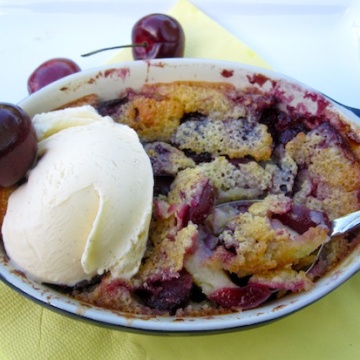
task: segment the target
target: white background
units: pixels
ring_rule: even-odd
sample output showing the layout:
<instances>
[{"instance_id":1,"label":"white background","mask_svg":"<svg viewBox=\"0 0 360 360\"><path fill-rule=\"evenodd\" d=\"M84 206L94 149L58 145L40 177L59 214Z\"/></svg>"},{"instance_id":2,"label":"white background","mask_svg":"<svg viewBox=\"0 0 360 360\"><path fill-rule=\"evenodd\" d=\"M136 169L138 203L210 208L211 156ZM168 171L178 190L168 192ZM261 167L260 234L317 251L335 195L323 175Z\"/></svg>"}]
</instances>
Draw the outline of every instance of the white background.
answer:
<instances>
[{"instance_id":1,"label":"white background","mask_svg":"<svg viewBox=\"0 0 360 360\"><path fill-rule=\"evenodd\" d=\"M274 70L282 72L303 82L348 105L360 108L360 0L190 0L193 4L255 50ZM133 24L142 16L155 12L166 12L175 4L176 0L24 0L0 0L0 102L18 102L27 96L26 84L29 75L40 63L53 57L65 57L72 58L84 69L99 65L112 57L115 53L111 51L83 59L80 54L98 48L129 43Z\"/></svg>"}]
</instances>

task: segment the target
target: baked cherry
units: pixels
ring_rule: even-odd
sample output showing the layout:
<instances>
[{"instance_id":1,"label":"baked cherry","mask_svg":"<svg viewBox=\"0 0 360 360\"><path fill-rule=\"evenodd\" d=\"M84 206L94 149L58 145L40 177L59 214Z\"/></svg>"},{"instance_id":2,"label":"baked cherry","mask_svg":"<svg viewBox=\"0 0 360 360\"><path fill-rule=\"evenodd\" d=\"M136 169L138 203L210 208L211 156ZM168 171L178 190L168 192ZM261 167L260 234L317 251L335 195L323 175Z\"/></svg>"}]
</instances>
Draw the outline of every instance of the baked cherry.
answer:
<instances>
[{"instance_id":1,"label":"baked cherry","mask_svg":"<svg viewBox=\"0 0 360 360\"><path fill-rule=\"evenodd\" d=\"M291 210L285 213L277 214L273 214L273 218L277 219L283 224L289 227L300 234L304 233L311 227L315 227L319 225L330 228L331 226L330 221L325 213L319 211L313 210L301 205L293 205Z\"/></svg>"},{"instance_id":2,"label":"baked cherry","mask_svg":"<svg viewBox=\"0 0 360 360\"><path fill-rule=\"evenodd\" d=\"M258 284L249 284L243 287L221 288L210 294L209 298L225 308L229 308L236 307L240 308L244 310L253 308L258 306L268 299L271 295L271 291L265 286Z\"/></svg>"},{"instance_id":3,"label":"baked cherry","mask_svg":"<svg viewBox=\"0 0 360 360\"><path fill-rule=\"evenodd\" d=\"M209 215L211 210L213 207L215 200L215 189L211 182L206 182L200 187L199 192L192 200L188 210L185 216L186 218L186 224L190 221L197 225L202 224Z\"/></svg>"},{"instance_id":4,"label":"baked cherry","mask_svg":"<svg viewBox=\"0 0 360 360\"><path fill-rule=\"evenodd\" d=\"M31 120L25 111L18 106L6 103L0 103L0 186L6 187L13 185L23 178L34 162L37 150L37 141L35 132Z\"/></svg>"},{"instance_id":5,"label":"baked cherry","mask_svg":"<svg viewBox=\"0 0 360 360\"><path fill-rule=\"evenodd\" d=\"M132 29L132 44L110 47L97 50L81 55L84 56L89 56L104 51L128 47L132 47L132 52L134 60L140 60L162 58L166 58L183 57L185 46L185 35L181 24L174 18L168 15L156 13L145 16L138 20L134 25Z\"/></svg>"},{"instance_id":6,"label":"baked cherry","mask_svg":"<svg viewBox=\"0 0 360 360\"><path fill-rule=\"evenodd\" d=\"M65 58L54 58L44 62L35 69L30 76L27 83L28 92L31 94L37 91L43 87L59 79L77 72L81 71L80 67L73 61L69 59Z\"/></svg>"}]
</instances>

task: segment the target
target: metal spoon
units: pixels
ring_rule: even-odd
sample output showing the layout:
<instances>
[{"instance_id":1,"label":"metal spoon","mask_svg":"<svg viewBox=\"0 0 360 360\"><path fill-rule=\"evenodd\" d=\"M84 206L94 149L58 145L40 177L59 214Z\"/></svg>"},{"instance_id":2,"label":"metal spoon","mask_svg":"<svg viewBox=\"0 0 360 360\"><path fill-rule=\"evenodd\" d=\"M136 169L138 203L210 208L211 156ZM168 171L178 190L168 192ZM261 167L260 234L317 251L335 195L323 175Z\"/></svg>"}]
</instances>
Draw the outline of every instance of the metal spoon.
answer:
<instances>
[{"instance_id":1,"label":"metal spoon","mask_svg":"<svg viewBox=\"0 0 360 360\"><path fill-rule=\"evenodd\" d=\"M329 235L331 237L344 234L360 225L360 210L336 219L332 220L330 224L330 229L331 231ZM307 268L306 273L307 273L313 268L317 261L319 259L324 248L325 242L319 248L316 258L312 264Z\"/></svg>"},{"instance_id":2,"label":"metal spoon","mask_svg":"<svg viewBox=\"0 0 360 360\"><path fill-rule=\"evenodd\" d=\"M353 229L359 225L360 223L360 210L355 212L354 212L334 220L331 223L331 231L330 236L335 236L343 234Z\"/></svg>"}]
</instances>

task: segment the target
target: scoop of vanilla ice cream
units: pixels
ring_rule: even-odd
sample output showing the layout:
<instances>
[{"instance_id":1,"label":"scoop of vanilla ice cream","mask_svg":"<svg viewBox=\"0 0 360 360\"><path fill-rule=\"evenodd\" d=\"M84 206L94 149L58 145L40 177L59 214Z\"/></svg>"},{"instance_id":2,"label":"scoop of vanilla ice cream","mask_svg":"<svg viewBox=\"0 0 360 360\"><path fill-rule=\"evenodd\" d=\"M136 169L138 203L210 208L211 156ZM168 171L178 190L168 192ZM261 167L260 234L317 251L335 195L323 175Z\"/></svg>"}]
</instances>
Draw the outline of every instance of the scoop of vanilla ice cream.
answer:
<instances>
[{"instance_id":1,"label":"scoop of vanilla ice cream","mask_svg":"<svg viewBox=\"0 0 360 360\"><path fill-rule=\"evenodd\" d=\"M101 274L108 270L116 277L129 278L137 272L145 251L152 208L153 176L150 161L140 142L136 133L130 127L116 123L109 117L102 117L90 106L83 106L36 115L32 120L39 139L38 152L39 159L36 165L29 173L27 182L20 186L10 197L2 228L2 234L6 251L11 260L26 273L38 281L71 286L83 280L88 280L97 274Z\"/></svg>"}]
</instances>

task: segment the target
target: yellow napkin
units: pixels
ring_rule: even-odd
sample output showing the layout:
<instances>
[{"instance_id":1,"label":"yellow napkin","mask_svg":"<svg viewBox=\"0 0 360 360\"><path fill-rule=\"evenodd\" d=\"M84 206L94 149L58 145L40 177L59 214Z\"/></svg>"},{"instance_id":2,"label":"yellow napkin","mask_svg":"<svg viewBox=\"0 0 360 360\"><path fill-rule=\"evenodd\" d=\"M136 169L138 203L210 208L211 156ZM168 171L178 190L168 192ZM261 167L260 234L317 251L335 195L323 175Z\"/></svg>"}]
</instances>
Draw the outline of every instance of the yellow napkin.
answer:
<instances>
[{"instance_id":1,"label":"yellow napkin","mask_svg":"<svg viewBox=\"0 0 360 360\"><path fill-rule=\"evenodd\" d=\"M133 334L99 327L67 318L30 301L0 282L0 360L40 360L44 359L85 360L187 360L192 359L201 360L274 359L283 360L338 359L351 360L360 359L360 275L357 274L342 286L320 301L288 317L268 325L249 330L209 336L161 336ZM170 11L184 26L187 38L186 56L194 57L223 58L267 67L266 63L250 49L185 0L180 0ZM110 60L111 62L132 59L128 52L122 51Z\"/></svg>"}]
</instances>

